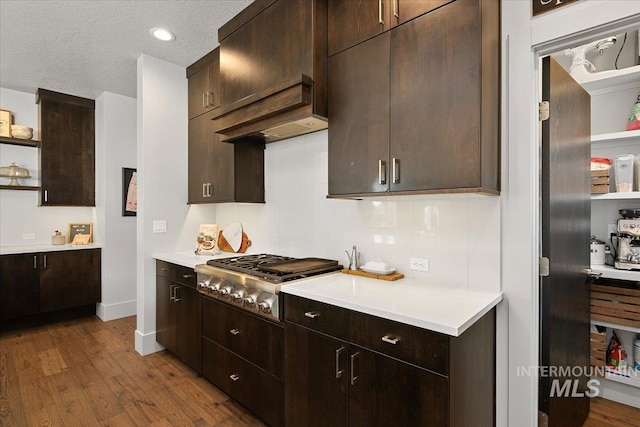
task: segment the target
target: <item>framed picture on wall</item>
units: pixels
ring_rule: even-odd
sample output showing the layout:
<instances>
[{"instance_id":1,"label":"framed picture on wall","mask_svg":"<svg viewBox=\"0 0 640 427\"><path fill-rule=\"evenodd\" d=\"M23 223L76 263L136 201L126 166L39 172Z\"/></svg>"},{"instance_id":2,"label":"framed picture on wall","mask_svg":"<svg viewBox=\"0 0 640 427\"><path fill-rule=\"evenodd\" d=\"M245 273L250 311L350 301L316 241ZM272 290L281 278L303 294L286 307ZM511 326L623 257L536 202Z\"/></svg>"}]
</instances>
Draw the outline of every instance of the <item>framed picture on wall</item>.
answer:
<instances>
[{"instance_id":1,"label":"framed picture on wall","mask_svg":"<svg viewBox=\"0 0 640 427\"><path fill-rule=\"evenodd\" d=\"M137 170L134 168L122 168L122 216L136 216L137 212Z\"/></svg>"}]
</instances>

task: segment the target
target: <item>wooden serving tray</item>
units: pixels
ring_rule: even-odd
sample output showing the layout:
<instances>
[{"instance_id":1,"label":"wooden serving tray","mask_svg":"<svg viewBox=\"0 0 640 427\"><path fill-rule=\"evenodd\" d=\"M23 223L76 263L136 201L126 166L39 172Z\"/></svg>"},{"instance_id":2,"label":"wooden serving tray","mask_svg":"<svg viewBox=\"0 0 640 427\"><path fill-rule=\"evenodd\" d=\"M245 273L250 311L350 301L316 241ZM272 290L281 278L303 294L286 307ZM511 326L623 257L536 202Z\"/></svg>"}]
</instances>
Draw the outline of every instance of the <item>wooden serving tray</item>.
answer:
<instances>
[{"instance_id":1,"label":"wooden serving tray","mask_svg":"<svg viewBox=\"0 0 640 427\"><path fill-rule=\"evenodd\" d=\"M395 272L391 274L385 275L379 275L371 273L366 272L361 270L355 270L343 269L341 273L347 274L365 277L383 280L388 281L395 281L404 278L404 274L399 273Z\"/></svg>"}]
</instances>

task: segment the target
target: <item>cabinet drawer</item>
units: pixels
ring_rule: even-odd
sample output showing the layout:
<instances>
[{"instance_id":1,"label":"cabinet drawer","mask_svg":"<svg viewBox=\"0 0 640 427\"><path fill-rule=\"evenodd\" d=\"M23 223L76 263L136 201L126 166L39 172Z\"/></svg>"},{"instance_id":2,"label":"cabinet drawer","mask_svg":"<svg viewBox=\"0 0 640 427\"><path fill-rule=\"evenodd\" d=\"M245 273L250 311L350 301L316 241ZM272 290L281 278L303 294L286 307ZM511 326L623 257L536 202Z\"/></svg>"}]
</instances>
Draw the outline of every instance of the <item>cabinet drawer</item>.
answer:
<instances>
[{"instance_id":1,"label":"cabinet drawer","mask_svg":"<svg viewBox=\"0 0 640 427\"><path fill-rule=\"evenodd\" d=\"M284 398L283 382L206 338L203 338L203 375L218 387L258 416L271 426L283 426Z\"/></svg>"},{"instance_id":2,"label":"cabinet drawer","mask_svg":"<svg viewBox=\"0 0 640 427\"><path fill-rule=\"evenodd\" d=\"M176 265L160 260L156 260L156 275L167 278L173 281L176 277Z\"/></svg>"},{"instance_id":3,"label":"cabinet drawer","mask_svg":"<svg viewBox=\"0 0 640 427\"><path fill-rule=\"evenodd\" d=\"M281 326L204 296L203 301L203 335L222 346L277 377L282 379L283 373L284 332Z\"/></svg>"},{"instance_id":4,"label":"cabinet drawer","mask_svg":"<svg viewBox=\"0 0 640 427\"><path fill-rule=\"evenodd\" d=\"M319 331L347 341L348 333L348 310L343 308L287 294L285 296L285 320Z\"/></svg>"},{"instance_id":5,"label":"cabinet drawer","mask_svg":"<svg viewBox=\"0 0 640 427\"><path fill-rule=\"evenodd\" d=\"M444 375L448 375L449 340L446 335L385 319L352 311L349 315L349 341L353 343L393 357L425 368Z\"/></svg>"},{"instance_id":6,"label":"cabinet drawer","mask_svg":"<svg viewBox=\"0 0 640 427\"><path fill-rule=\"evenodd\" d=\"M178 265L174 265L175 275L175 281L185 285L194 289L196 289L197 283L197 275L194 270L191 268Z\"/></svg>"}]
</instances>

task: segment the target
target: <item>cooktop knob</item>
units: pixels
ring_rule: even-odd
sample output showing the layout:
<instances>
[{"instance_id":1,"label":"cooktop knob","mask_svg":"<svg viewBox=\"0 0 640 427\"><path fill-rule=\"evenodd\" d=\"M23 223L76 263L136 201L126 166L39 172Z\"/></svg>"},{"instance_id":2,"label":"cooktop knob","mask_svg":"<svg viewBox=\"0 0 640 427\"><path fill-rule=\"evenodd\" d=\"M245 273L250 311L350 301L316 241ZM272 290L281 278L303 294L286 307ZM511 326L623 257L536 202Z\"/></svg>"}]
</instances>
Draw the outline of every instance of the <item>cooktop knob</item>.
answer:
<instances>
[{"instance_id":1,"label":"cooktop knob","mask_svg":"<svg viewBox=\"0 0 640 427\"><path fill-rule=\"evenodd\" d=\"M234 289L233 285L226 285L222 287L221 287L219 291L220 298L221 297L225 299L229 299L231 293Z\"/></svg>"},{"instance_id":2,"label":"cooktop knob","mask_svg":"<svg viewBox=\"0 0 640 427\"><path fill-rule=\"evenodd\" d=\"M268 299L261 301L258 305L259 311L263 313L267 314L271 313L272 301L269 299Z\"/></svg>"},{"instance_id":3,"label":"cooktop knob","mask_svg":"<svg viewBox=\"0 0 640 427\"><path fill-rule=\"evenodd\" d=\"M256 308L257 299L257 295L255 293L254 295L250 295L245 298L244 299L244 306L247 307L252 308Z\"/></svg>"},{"instance_id":4,"label":"cooktop knob","mask_svg":"<svg viewBox=\"0 0 640 427\"><path fill-rule=\"evenodd\" d=\"M245 291L244 289L240 289L238 290L237 290L231 294L231 300L235 303L242 303L244 297Z\"/></svg>"}]
</instances>

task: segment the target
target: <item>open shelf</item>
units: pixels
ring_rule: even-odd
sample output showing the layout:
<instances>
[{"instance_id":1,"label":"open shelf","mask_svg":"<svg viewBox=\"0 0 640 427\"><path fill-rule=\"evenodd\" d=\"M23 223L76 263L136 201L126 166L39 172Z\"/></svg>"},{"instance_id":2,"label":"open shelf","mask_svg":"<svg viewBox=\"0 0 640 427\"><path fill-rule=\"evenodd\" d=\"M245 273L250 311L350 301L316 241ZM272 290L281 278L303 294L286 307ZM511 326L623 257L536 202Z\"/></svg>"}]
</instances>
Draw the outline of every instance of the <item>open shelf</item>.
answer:
<instances>
[{"instance_id":1,"label":"open shelf","mask_svg":"<svg viewBox=\"0 0 640 427\"><path fill-rule=\"evenodd\" d=\"M591 197L592 200L640 200L640 191L636 191L632 192L614 192L603 194L592 194Z\"/></svg>"},{"instance_id":2,"label":"open shelf","mask_svg":"<svg viewBox=\"0 0 640 427\"><path fill-rule=\"evenodd\" d=\"M4 185L0 185L0 190L23 190L34 191L38 191L42 188L39 186L24 186L22 185L18 186Z\"/></svg>"},{"instance_id":3,"label":"open shelf","mask_svg":"<svg viewBox=\"0 0 640 427\"><path fill-rule=\"evenodd\" d=\"M624 147L622 146L637 145L640 141L640 130L634 130L632 131L625 131L602 134L594 135L591 138L592 148L596 149L609 148Z\"/></svg>"},{"instance_id":4,"label":"open shelf","mask_svg":"<svg viewBox=\"0 0 640 427\"><path fill-rule=\"evenodd\" d=\"M15 138L5 137L0 137L0 143L8 144L13 145L31 147L39 147L40 145L40 141L36 140L28 140Z\"/></svg>"},{"instance_id":5,"label":"open shelf","mask_svg":"<svg viewBox=\"0 0 640 427\"><path fill-rule=\"evenodd\" d=\"M619 370L615 370L611 368L607 367L605 373L605 378L612 381L621 383L629 385L640 388L640 371L636 371L633 367L628 367L624 369Z\"/></svg>"},{"instance_id":6,"label":"open shelf","mask_svg":"<svg viewBox=\"0 0 640 427\"><path fill-rule=\"evenodd\" d=\"M625 85L632 83L640 83L640 65L630 67L619 70L609 70L591 74L585 77L580 78L578 82L585 90L591 94L599 90L607 89L611 87Z\"/></svg>"},{"instance_id":7,"label":"open shelf","mask_svg":"<svg viewBox=\"0 0 640 427\"><path fill-rule=\"evenodd\" d=\"M617 269L611 266L605 265L591 265L591 269L593 273L602 273L601 277L614 279L634 281L640 281L640 270L623 270Z\"/></svg>"},{"instance_id":8,"label":"open shelf","mask_svg":"<svg viewBox=\"0 0 640 427\"><path fill-rule=\"evenodd\" d=\"M612 329L615 329L627 331L634 333L640 333L640 327L635 327L624 325L620 325L620 324L597 320L592 319L590 324L600 326Z\"/></svg>"}]
</instances>

